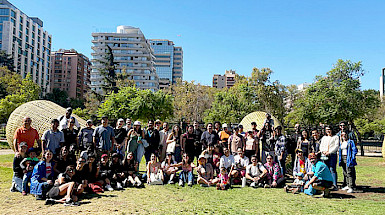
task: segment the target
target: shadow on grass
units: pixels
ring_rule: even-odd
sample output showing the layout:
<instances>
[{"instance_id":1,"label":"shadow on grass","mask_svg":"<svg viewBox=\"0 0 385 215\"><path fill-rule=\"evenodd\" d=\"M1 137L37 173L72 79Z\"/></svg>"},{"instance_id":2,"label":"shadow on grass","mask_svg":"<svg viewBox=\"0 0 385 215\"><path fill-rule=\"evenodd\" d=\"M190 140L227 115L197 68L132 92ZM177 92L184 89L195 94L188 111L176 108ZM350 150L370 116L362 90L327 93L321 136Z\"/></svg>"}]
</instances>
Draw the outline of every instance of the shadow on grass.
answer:
<instances>
[{"instance_id":1,"label":"shadow on grass","mask_svg":"<svg viewBox=\"0 0 385 215\"><path fill-rule=\"evenodd\" d=\"M379 187L363 186L357 186L357 192L368 193L385 193L385 187Z\"/></svg>"},{"instance_id":2,"label":"shadow on grass","mask_svg":"<svg viewBox=\"0 0 385 215\"><path fill-rule=\"evenodd\" d=\"M102 194L91 193L88 193L86 194L81 196L80 199L82 200L87 199L87 200L95 198L110 197L118 197L117 195L109 194L100 193Z\"/></svg>"}]
</instances>

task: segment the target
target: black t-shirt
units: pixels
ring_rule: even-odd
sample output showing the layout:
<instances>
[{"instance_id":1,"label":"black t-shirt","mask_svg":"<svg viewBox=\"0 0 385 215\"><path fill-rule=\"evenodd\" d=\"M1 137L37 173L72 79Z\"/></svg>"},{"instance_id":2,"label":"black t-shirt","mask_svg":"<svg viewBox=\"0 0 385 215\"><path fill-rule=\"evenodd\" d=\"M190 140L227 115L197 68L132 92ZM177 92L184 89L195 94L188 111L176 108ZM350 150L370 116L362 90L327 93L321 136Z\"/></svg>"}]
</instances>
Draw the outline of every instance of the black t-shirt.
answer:
<instances>
[{"instance_id":1,"label":"black t-shirt","mask_svg":"<svg viewBox=\"0 0 385 215\"><path fill-rule=\"evenodd\" d=\"M194 146L195 140L195 135L194 133L192 134L186 133L183 135L183 139L185 140L185 147L184 149L186 153L193 154L195 150L195 144Z\"/></svg>"},{"instance_id":2,"label":"black t-shirt","mask_svg":"<svg viewBox=\"0 0 385 215\"><path fill-rule=\"evenodd\" d=\"M122 144L124 140L127 136L127 132L128 133L125 128L121 127L123 128L117 129L115 127L114 131L115 135L115 138L118 144Z\"/></svg>"},{"instance_id":3,"label":"black t-shirt","mask_svg":"<svg viewBox=\"0 0 385 215\"><path fill-rule=\"evenodd\" d=\"M74 181L78 183L82 183L83 180L87 180L87 179L89 172L88 165L85 164L82 169L83 170L77 170L76 168L75 173L75 174L73 178L73 182Z\"/></svg>"},{"instance_id":4,"label":"black t-shirt","mask_svg":"<svg viewBox=\"0 0 385 215\"><path fill-rule=\"evenodd\" d=\"M136 161L133 159L131 159L130 162L124 162L123 168L123 172L127 173L128 172L130 171L135 172L135 167Z\"/></svg>"},{"instance_id":5,"label":"black t-shirt","mask_svg":"<svg viewBox=\"0 0 385 215\"><path fill-rule=\"evenodd\" d=\"M148 142L149 146L145 149L147 150L154 151L158 149L159 147L160 138L159 131L155 129L149 129L145 131L145 140Z\"/></svg>"},{"instance_id":6,"label":"black t-shirt","mask_svg":"<svg viewBox=\"0 0 385 215\"><path fill-rule=\"evenodd\" d=\"M19 178L23 178L24 175L23 170L20 165L21 162L24 158L22 156L16 157L18 156L15 156L13 162L13 167L14 175Z\"/></svg>"},{"instance_id":7,"label":"black t-shirt","mask_svg":"<svg viewBox=\"0 0 385 215\"><path fill-rule=\"evenodd\" d=\"M115 163L111 161L109 164L109 167L111 171L112 176L114 174L121 173L122 171L122 165L120 161L119 161L116 163Z\"/></svg>"},{"instance_id":8,"label":"black t-shirt","mask_svg":"<svg viewBox=\"0 0 385 215\"><path fill-rule=\"evenodd\" d=\"M67 166L72 165L76 165L76 163L73 159L72 160L70 156L67 156L67 159L65 160L61 158L58 159L56 163L57 164L56 169L60 172L65 172Z\"/></svg>"},{"instance_id":9,"label":"black t-shirt","mask_svg":"<svg viewBox=\"0 0 385 215\"><path fill-rule=\"evenodd\" d=\"M77 145L77 143L76 139L78 135L78 131L77 129L73 129L72 131L68 128L64 129L62 131L64 134L65 143L63 144L67 147L68 147L73 144Z\"/></svg>"}]
</instances>

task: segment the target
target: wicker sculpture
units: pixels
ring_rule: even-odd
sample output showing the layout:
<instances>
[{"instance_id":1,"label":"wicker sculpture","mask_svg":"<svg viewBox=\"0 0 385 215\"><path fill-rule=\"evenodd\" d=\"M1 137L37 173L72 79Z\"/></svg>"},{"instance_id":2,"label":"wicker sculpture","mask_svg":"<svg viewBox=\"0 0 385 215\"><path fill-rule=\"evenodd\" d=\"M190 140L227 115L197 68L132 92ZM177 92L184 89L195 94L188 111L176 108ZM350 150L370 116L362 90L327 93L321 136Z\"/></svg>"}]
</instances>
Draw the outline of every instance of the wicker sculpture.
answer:
<instances>
[{"instance_id":1,"label":"wicker sculpture","mask_svg":"<svg viewBox=\"0 0 385 215\"><path fill-rule=\"evenodd\" d=\"M10 116L7 123L6 128L6 135L9 146L14 150L13 145L13 137L16 129L22 126L22 121L24 117L29 116L32 120L31 126L37 130L40 136L47 130L51 128L51 120L60 116L65 115L66 109L50 101L44 100L35 100L37 101L32 101L24 104L15 109ZM86 121L77 116L73 114L76 118L81 126L82 127L86 127Z\"/></svg>"},{"instance_id":2,"label":"wicker sculpture","mask_svg":"<svg viewBox=\"0 0 385 215\"><path fill-rule=\"evenodd\" d=\"M252 129L251 126L251 122L256 122L257 124L257 129L262 129L263 124L266 118L266 112L258 111L249 114L243 118L240 124L243 125L244 129L244 131L249 131ZM276 127L280 125L282 126L280 122L273 116L270 117L274 120L274 127ZM283 130L284 132L284 129Z\"/></svg>"}]
</instances>

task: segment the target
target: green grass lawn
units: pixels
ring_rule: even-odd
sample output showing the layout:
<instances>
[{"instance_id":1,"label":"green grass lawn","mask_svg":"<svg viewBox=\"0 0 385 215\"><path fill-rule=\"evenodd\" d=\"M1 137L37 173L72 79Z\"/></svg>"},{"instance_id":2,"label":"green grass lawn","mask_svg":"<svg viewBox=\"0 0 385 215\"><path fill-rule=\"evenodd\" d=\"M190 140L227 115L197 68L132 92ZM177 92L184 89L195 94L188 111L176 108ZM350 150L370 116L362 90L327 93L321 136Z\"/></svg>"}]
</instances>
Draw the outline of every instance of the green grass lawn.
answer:
<instances>
[{"instance_id":1,"label":"green grass lawn","mask_svg":"<svg viewBox=\"0 0 385 215\"><path fill-rule=\"evenodd\" d=\"M73 214L77 213L86 214L128 214L135 213L146 214L150 213L157 214L165 214L184 213L191 214L196 213L201 214L205 213L226 214L338 214L384 214L385 208L385 189L373 189L373 187L385 187L385 159L379 158L358 157L357 184L364 187L366 191L349 195L343 195L342 192L332 193L334 198L326 199L317 197L310 197L303 194L295 195L285 193L282 189L244 188L237 186L227 191L218 191L213 187L205 188L195 185L191 187L181 187L177 185L147 186L143 189L127 188L123 191L106 192L101 195L86 195L86 199L81 200L82 205L78 207L67 207L60 205L46 206L43 201L36 201L32 195L24 196L18 193L10 193L9 188L11 184L13 155L1 155L0 160L0 213L5 214L27 213L42 214L52 213L59 214ZM342 170L338 168L340 182L342 179ZM383 193L375 193L380 191Z\"/></svg>"}]
</instances>

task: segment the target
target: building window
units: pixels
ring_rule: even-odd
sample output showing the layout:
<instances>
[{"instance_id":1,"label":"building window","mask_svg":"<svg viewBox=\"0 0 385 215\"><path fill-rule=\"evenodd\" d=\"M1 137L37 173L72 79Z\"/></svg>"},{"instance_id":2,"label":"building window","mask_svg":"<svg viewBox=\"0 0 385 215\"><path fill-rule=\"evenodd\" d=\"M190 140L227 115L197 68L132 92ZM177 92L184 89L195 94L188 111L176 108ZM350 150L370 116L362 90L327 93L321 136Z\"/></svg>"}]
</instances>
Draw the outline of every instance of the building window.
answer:
<instances>
[{"instance_id":1,"label":"building window","mask_svg":"<svg viewBox=\"0 0 385 215\"><path fill-rule=\"evenodd\" d=\"M9 21L9 17L0 17L0 22L7 21Z\"/></svg>"},{"instance_id":2,"label":"building window","mask_svg":"<svg viewBox=\"0 0 385 215\"><path fill-rule=\"evenodd\" d=\"M11 17L15 18L16 20L16 12L12 10L11 11Z\"/></svg>"},{"instance_id":3,"label":"building window","mask_svg":"<svg viewBox=\"0 0 385 215\"><path fill-rule=\"evenodd\" d=\"M9 9L7 8L1 8L0 11L0 15L9 15Z\"/></svg>"}]
</instances>

